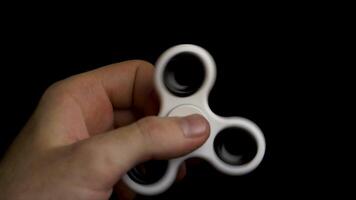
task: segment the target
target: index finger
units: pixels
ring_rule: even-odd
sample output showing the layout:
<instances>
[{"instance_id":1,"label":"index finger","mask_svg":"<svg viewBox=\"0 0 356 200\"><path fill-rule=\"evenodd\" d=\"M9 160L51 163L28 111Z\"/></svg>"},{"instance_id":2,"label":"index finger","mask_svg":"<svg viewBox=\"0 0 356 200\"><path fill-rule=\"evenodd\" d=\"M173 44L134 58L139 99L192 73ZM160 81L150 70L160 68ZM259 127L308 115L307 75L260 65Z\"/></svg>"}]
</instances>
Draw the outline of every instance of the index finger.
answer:
<instances>
[{"instance_id":1,"label":"index finger","mask_svg":"<svg viewBox=\"0 0 356 200\"><path fill-rule=\"evenodd\" d=\"M152 64L145 61L137 60L132 60L110 65L88 72L88 74L93 76L100 81L114 108L121 109L127 109L133 107L143 107L145 103L145 97L149 96L153 89L153 84L154 68Z\"/></svg>"},{"instance_id":2,"label":"index finger","mask_svg":"<svg viewBox=\"0 0 356 200\"><path fill-rule=\"evenodd\" d=\"M79 109L83 117L89 133L92 134L105 131L113 127L114 115L114 109L128 109L134 107L138 109L143 109L153 90L153 81L154 69L153 65L147 62L138 60L132 60L119 63L113 64L80 74L71 77L59 82L54 88L56 88L52 99L58 99L58 96L65 96L65 99L72 99L75 104L70 104L73 108L66 108L74 112Z\"/></svg>"}]
</instances>

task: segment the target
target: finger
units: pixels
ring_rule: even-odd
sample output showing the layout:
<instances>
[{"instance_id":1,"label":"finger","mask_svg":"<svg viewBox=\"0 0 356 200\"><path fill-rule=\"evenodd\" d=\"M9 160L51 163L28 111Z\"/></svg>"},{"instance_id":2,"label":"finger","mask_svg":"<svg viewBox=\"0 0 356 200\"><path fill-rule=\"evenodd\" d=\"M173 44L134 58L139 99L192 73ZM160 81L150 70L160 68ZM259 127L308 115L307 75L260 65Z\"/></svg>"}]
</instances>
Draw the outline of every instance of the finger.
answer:
<instances>
[{"instance_id":1,"label":"finger","mask_svg":"<svg viewBox=\"0 0 356 200\"><path fill-rule=\"evenodd\" d=\"M184 161L179 168L176 178L177 181L181 181L186 175L186 165Z\"/></svg>"},{"instance_id":2,"label":"finger","mask_svg":"<svg viewBox=\"0 0 356 200\"><path fill-rule=\"evenodd\" d=\"M88 76L93 76L101 82L108 96L111 101L113 106L120 109L130 108L134 106L143 109L147 99L151 94L153 89L153 85L154 69L153 65L147 62L143 61L133 60L135 61L128 61L116 64L109 65L87 73Z\"/></svg>"},{"instance_id":3,"label":"finger","mask_svg":"<svg viewBox=\"0 0 356 200\"><path fill-rule=\"evenodd\" d=\"M117 128L128 125L138 120L140 116L131 109L126 109L124 110L118 110L114 111L114 127Z\"/></svg>"},{"instance_id":4,"label":"finger","mask_svg":"<svg viewBox=\"0 0 356 200\"><path fill-rule=\"evenodd\" d=\"M42 102L41 105L48 105L42 110L59 110L59 119L51 119L51 121L64 121L69 114L61 115L63 108L67 109L71 113L80 111L78 115L83 117L88 131L91 135L109 130L113 127L114 118L113 109L128 109L135 106L138 110L143 110L143 112L151 112L150 109L155 109L154 104L158 107L157 103L152 102L153 81L154 68L151 64L143 61L127 61L118 64L114 64L91 71L74 76L59 82L49 88L42 99L45 103ZM58 108L61 104L62 108ZM56 117L58 115L50 115Z\"/></svg>"},{"instance_id":5,"label":"finger","mask_svg":"<svg viewBox=\"0 0 356 200\"><path fill-rule=\"evenodd\" d=\"M158 99L157 95L153 92L152 91L151 98L148 98L148 99L142 110L136 109L138 108L124 109L120 109L114 110L114 127L116 128L124 126L132 123L137 120L146 116L157 115L159 106Z\"/></svg>"},{"instance_id":6,"label":"finger","mask_svg":"<svg viewBox=\"0 0 356 200\"><path fill-rule=\"evenodd\" d=\"M136 197L136 193L132 190L125 184L121 181L119 181L115 186L114 190L118 199L123 200L132 200Z\"/></svg>"},{"instance_id":7,"label":"finger","mask_svg":"<svg viewBox=\"0 0 356 200\"><path fill-rule=\"evenodd\" d=\"M114 130L104 134L98 135L78 143L79 154L85 158L89 156L91 159L83 159L91 162L84 166L94 165L100 169L96 170L102 175L107 173L109 179L113 177L112 182L115 183L119 177L137 164L150 159L167 159L180 156L190 152L202 145L208 137L210 130L207 120L201 116L195 114L183 118L173 117L147 117L138 121L131 125ZM91 169L94 167L87 167Z\"/></svg>"}]
</instances>

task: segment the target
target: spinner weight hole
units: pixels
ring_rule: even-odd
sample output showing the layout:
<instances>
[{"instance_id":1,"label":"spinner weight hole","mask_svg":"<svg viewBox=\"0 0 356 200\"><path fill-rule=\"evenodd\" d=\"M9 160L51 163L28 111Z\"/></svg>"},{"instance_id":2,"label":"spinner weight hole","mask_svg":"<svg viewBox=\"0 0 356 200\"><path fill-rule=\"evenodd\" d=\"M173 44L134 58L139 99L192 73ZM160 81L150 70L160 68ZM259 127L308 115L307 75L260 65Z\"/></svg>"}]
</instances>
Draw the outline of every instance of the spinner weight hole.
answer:
<instances>
[{"instance_id":1,"label":"spinner weight hole","mask_svg":"<svg viewBox=\"0 0 356 200\"><path fill-rule=\"evenodd\" d=\"M182 53L173 57L168 63L163 74L163 78L164 84L169 91L171 93L176 96L181 97L186 97L191 95L198 91L202 85L205 77L205 69L203 64L200 59L196 56L192 54L188 53Z\"/></svg>"},{"instance_id":2,"label":"spinner weight hole","mask_svg":"<svg viewBox=\"0 0 356 200\"><path fill-rule=\"evenodd\" d=\"M147 185L152 184L158 181L163 177L166 172L168 165L168 161L166 160L151 160L138 165L129 171L127 174L132 180L138 183L143 185Z\"/></svg>"},{"instance_id":3,"label":"spinner weight hole","mask_svg":"<svg viewBox=\"0 0 356 200\"><path fill-rule=\"evenodd\" d=\"M257 152L257 144L255 138L246 130L241 128L232 127L221 130L223 131L219 132L214 141L214 148L215 152L220 159L226 163L232 165L241 165L245 164L249 162L256 156Z\"/></svg>"}]
</instances>

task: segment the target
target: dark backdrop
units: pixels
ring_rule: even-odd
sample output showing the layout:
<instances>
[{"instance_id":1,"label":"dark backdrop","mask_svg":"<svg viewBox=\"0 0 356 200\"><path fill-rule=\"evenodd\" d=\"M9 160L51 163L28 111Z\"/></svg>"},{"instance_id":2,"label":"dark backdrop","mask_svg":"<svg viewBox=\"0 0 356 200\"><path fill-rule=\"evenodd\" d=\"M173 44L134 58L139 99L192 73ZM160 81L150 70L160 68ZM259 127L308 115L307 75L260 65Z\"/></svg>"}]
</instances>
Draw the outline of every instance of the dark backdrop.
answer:
<instances>
[{"instance_id":1,"label":"dark backdrop","mask_svg":"<svg viewBox=\"0 0 356 200\"><path fill-rule=\"evenodd\" d=\"M95 17L63 20L56 18L46 21L46 15L28 18L24 17L7 23L2 40L2 57L0 87L1 92L0 105L2 105L0 130L1 136L0 150L2 154L20 130L35 108L40 96L49 85L68 76L112 63L132 59L143 59L153 63L164 50L176 44L189 43L200 45L208 50L216 60L218 73L216 83L209 98L210 106L215 113L224 116L243 116L256 122L264 132L267 144L266 156L260 166L250 174L237 177L231 177L220 174L206 163L188 167L188 175L184 180L176 184L167 192L151 199L190 199L194 197L220 197L225 200L230 197L243 198L249 197L286 198L293 196L301 197L322 194L314 185L327 186L330 180L325 177L324 169L317 164L322 150L314 139L325 133L318 132L318 127L314 127L319 111L323 110L320 104L320 96L329 88L324 81L330 72L326 66L334 61L327 52L333 41L325 42L330 35L326 35L328 19L315 16L306 17L298 12L290 14L288 10L282 13L268 12L257 12L252 11L243 15L231 12L227 14L223 12L221 18L216 17L217 13L209 13L205 15L190 13L192 17L183 17L170 22L165 21L165 14L152 21L145 21L145 13L136 21L131 20L129 16L110 16L114 21L99 20Z\"/></svg>"}]
</instances>

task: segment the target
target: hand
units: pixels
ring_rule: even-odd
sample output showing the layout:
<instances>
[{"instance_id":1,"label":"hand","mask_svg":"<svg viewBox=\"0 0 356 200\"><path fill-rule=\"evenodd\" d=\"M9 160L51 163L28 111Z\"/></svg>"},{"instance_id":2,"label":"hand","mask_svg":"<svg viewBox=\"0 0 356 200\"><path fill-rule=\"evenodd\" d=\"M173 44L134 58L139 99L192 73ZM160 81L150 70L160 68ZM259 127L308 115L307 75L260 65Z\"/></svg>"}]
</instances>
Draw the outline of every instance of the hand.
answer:
<instances>
[{"instance_id":1,"label":"hand","mask_svg":"<svg viewBox=\"0 0 356 200\"><path fill-rule=\"evenodd\" d=\"M184 118L172 117L162 117L148 116L157 114L158 102L153 91L153 79L154 69L151 64L141 61L129 61L111 65L65 79L54 84L48 88L41 99L37 108L0 163L0 194L3 199L76 199L95 200L108 199L122 176L131 168L144 161L151 159L167 159L180 156L190 152L202 145L208 137L210 131L208 123L201 115L192 115Z\"/></svg>"}]
</instances>

